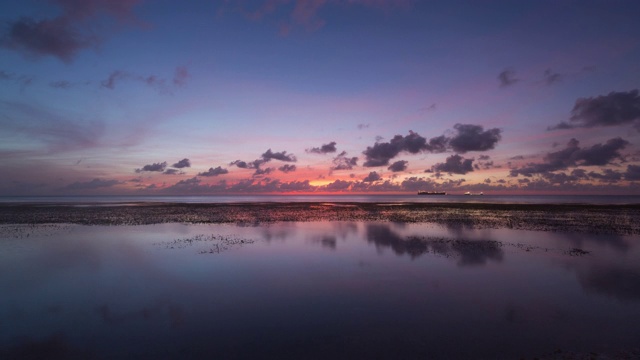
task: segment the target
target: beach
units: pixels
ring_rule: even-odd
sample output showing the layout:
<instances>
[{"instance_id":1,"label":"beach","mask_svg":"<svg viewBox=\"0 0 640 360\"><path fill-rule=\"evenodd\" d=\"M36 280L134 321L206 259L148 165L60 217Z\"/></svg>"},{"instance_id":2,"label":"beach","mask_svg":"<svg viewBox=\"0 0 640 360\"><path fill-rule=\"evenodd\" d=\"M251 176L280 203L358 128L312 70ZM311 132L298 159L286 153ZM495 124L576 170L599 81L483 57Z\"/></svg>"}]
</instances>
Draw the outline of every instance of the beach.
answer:
<instances>
[{"instance_id":1,"label":"beach","mask_svg":"<svg viewBox=\"0 0 640 360\"><path fill-rule=\"evenodd\" d=\"M4 203L0 208L0 322L0 358L108 359L133 357L142 359L261 358L285 359L420 358L447 359L636 359L640 354L637 325L640 321L640 205L336 202L225 203L221 204L133 202L85 203Z\"/></svg>"},{"instance_id":2,"label":"beach","mask_svg":"<svg viewBox=\"0 0 640 360\"><path fill-rule=\"evenodd\" d=\"M481 203L367 203L345 202L243 203L206 204L129 202L125 203L102 203L28 204L16 203L0 204L0 224L25 224L66 223L88 225L138 225L164 223L256 223L326 221L375 221L413 223L429 223L497 229L504 228L525 230L558 231L584 233L603 233L625 235L640 235L640 204L604 205L582 204L503 204Z\"/></svg>"}]
</instances>

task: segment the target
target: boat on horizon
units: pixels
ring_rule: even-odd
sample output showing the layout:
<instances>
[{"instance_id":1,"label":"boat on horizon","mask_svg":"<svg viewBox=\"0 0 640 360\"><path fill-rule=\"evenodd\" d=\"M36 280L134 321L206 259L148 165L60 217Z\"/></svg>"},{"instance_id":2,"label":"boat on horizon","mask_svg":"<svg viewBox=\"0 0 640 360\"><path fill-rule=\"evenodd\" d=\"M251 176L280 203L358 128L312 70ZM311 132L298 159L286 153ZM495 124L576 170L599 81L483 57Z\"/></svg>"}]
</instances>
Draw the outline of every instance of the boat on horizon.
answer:
<instances>
[{"instance_id":1,"label":"boat on horizon","mask_svg":"<svg viewBox=\"0 0 640 360\"><path fill-rule=\"evenodd\" d=\"M430 191L418 191L418 195L446 195L446 192Z\"/></svg>"},{"instance_id":2,"label":"boat on horizon","mask_svg":"<svg viewBox=\"0 0 640 360\"><path fill-rule=\"evenodd\" d=\"M477 193L479 194L474 194L470 192L465 192L464 195L484 195L483 192Z\"/></svg>"}]
</instances>

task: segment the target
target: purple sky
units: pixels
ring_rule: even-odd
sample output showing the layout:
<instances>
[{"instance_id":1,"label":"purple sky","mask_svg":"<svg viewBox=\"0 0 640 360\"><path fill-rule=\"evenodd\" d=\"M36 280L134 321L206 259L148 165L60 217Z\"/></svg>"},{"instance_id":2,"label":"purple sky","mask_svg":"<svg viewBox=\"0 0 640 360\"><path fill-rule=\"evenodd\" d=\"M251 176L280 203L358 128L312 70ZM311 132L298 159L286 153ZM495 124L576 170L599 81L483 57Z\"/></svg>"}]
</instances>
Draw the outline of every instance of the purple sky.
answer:
<instances>
[{"instance_id":1,"label":"purple sky","mask_svg":"<svg viewBox=\"0 0 640 360\"><path fill-rule=\"evenodd\" d=\"M640 27L637 20L639 1L471 1L345 0L189 1L182 4L167 0L27 0L0 3L0 160L4 171L0 177L0 195L311 193L344 192L415 192L419 190L444 190L450 192L640 194Z\"/></svg>"}]
</instances>

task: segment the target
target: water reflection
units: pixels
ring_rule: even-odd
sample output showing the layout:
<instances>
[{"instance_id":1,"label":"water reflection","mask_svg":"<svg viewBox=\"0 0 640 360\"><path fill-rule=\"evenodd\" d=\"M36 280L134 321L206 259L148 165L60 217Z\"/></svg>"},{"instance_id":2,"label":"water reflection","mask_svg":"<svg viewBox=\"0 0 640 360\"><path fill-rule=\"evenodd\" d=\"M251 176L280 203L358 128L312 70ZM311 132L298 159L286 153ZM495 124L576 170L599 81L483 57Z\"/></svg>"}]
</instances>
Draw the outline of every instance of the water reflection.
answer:
<instances>
[{"instance_id":1,"label":"water reflection","mask_svg":"<svg viewBox=\"0 0 640 360\"><path fill-rule=\"evenodd\" d=\"M77 226L51 237L37 232L18 238L5 237L0 243L0 358L368 358L531 358L560 348L594 351L628 348L638 343L637 320L640 316L640 251L637 238L519 231L506 229L482 230L467 226L446 228L424 224L337 222L291 223L254 226L169 224L125 227ZM215 255L200 252L225 239L247 241ZM578 246L589 253L570 257L569 251ZM184 243L190 239L189 246L166 247L157 244Z\"/></svg>"},{"instance_id":2,"label":"water reflection","mask_svg":"<svg viewBox=\"0 0 640 360\"><path fill-rule=\"evenodd\" d=\"M376 248L380 249L385 248L391 248L395 254L401 256L406 254L414 259L426 253L430 253L448 257L458 258L458 266L480 265L484 265L490 260L496 262L501 262L504 256L501 243L496 241L486 240L470 240L435 238L429 238L413 236L406 237L398 235L388 224L368 224L366 227L366 238L368 242L375 244Z\"/></svg>"},{"instance_id":3,"label":"water reflection","mask_svg":"<svg viewBox=\"0 0 640 360\"><path fill-rule=\"evenodd\" d=\"M604 295L610 296L623 301L640 301L640 267L632 267L616 264L610 264L607 266L595 265L583 270L578 270L578 278L582 286L588 291Z\"/></svg>"}]
</instances>

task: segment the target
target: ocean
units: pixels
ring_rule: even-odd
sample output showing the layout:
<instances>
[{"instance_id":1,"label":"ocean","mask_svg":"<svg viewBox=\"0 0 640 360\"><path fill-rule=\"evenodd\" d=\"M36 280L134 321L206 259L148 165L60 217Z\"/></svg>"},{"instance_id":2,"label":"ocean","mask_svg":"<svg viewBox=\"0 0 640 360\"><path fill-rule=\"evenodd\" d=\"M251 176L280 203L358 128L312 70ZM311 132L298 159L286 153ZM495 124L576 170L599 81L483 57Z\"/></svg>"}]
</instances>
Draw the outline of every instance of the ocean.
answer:
<instances>
[{"instance_id":1,"label":"ocean","mask_svg":"<svg viewBox=\"0 0 640 360\"><path fill-rule=\"evenodd\" d=\"M421 196L412 194L394 195L359 195L218 195L184 196L10 196L0 197L0 203L140 203L151 202L172 203L254 203L275 202L279 203L290 202L356 202L375 203L379 202L390 203L491 203L514 204L588 204L605 205L640 204L640 195L443 195Z\"/></svg>"}]
</instances>

